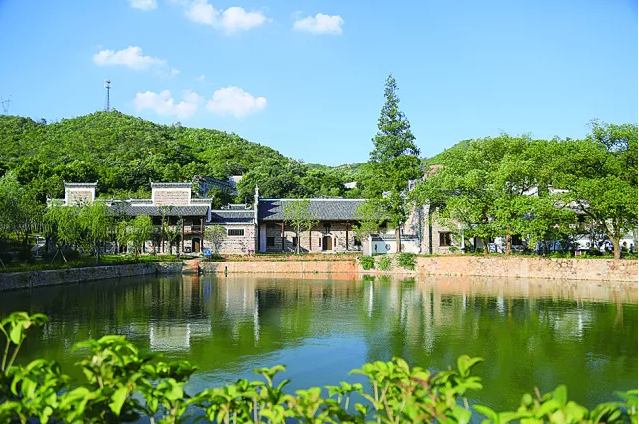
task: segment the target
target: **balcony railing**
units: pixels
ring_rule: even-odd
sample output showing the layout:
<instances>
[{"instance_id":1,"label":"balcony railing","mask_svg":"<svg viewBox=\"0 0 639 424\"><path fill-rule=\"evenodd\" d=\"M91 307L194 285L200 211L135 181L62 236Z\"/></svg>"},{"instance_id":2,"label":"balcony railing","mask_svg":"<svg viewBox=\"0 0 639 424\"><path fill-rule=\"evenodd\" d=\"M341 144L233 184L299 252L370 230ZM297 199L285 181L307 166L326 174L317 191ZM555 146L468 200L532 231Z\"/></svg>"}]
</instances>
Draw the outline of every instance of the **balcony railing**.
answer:
<instances>
[{"instance_id":1,"label":"balcony railing","mask_svg":"<svg viewBox=\"0 0 639 424\"><path fill-rule=\"evenodd\" d=\"M184 233L199 233L203 230L201 225L184 225ZM167 228L171 230L173 230L178 226L174 225L168 225ZM157 228L161 228L161 226L157 224Z\"/></svg>"},{"instance_id":2,"label":"balcony railing","mask_svg":"<svg viewBox=\"0 0 639 424\"><path fill-rule=\"evenodd\" d=\"M185 225L184 228L184 232L187 233L200 233L202 230L202 226L200 225Z\"/></svg>"}]
</instances>

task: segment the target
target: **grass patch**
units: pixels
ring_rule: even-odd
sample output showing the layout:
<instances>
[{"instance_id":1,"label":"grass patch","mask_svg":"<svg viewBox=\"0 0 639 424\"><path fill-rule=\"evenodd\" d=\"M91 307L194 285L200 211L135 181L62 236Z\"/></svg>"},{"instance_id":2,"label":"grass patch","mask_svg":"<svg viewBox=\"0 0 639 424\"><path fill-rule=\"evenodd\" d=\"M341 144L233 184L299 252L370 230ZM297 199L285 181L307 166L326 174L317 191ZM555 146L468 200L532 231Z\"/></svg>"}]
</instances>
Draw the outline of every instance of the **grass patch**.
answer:
<instances>
[{"instance_id":1,"label":"grass patch","mask_svg":"<svg viewBox=\"0 0 639 424\"><path fill-rule=\"evenodd\" d=\"M193 258L190 256L182 256L179 258L173 255L145 255L135 258L131 256L111 255L102 255L100 258L100 264L95 264L95 256L83 256L77 259L71 260L66 263L62 261L51 262L43 260L37 261L34 263L8 263L5 269L0 266L0 273L37 271L80 268L89 267L122 265L142 263L161 262L182 262L183 260Z\"/></svg>"}]
</instances>

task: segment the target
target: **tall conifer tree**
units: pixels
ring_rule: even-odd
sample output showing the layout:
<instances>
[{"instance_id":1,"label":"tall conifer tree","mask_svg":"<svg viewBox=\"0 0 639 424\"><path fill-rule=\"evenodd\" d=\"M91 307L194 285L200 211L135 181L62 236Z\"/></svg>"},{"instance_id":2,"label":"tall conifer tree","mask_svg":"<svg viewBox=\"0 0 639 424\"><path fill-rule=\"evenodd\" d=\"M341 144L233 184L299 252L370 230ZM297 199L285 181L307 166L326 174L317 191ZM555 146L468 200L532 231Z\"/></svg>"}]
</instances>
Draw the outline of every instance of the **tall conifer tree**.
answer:
<instances>
[{"instance_id":1,"label":"tall conifer tree","mask_svg":"<svg viewBox=\"0 0 639 424\"><path fill-rule=\"evenodd\" d=\"M367 180L364 184L369 201L376 203L384 213L385 217L395 230L397 246L397 251L401 253L401 228L405 223L409 214L409 202L407 195L409 180L418 178L421 174L421 169L419 156L420 152L415 143L415 138L411 131L409 122L399 107L398 86L393 76L389 75L386 80L384 95L385 101L378 122L378 131L373 139L374 149L370 154Z\"/></svg>"}]
</instances>

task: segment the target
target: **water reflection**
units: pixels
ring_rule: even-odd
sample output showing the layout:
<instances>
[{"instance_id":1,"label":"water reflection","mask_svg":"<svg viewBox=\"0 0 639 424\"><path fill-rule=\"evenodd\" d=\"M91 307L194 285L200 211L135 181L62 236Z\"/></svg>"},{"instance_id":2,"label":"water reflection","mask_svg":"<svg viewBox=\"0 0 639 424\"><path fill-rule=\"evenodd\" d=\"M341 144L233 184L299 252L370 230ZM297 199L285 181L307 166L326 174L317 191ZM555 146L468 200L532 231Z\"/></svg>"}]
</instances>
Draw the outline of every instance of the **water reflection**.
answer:
<instances>
[{"instance_id":1,"label":"water reflection","mask_svg":"<svg viewBox=\"0 0 639 424\"><path fill-rule=\"evenodd\" d=\"M439 369L455 363L458 355L465 354L487 358L479 370L486 388L475 397L493 406L513 406L524 391L530 391L535 384L545 391L560 383L569 384L571 397L588 405L608 399L613 391L637 387L637 285L470 278L427 278L423 279L371 278L346 275L327 279L323 276L291 276L275 279L271 276L240 276L224 278L205 276L180 276L113 280L0 294L0 316L17 309L50 314L52 322L26 343L24 350L26 360L41 356L60 361L67 371L80 354L71 352L71 346L78 341L107 334L125 334L141 346L148 346L172 358L186 358L197 364L200 370L193 380L193 388L199 389L249 375L254 367L283 363L288 365L287 377L294 379L293 389L311 385L334 384L364 362L401 356L413 363Z\"/></svg>"}]
</instances>

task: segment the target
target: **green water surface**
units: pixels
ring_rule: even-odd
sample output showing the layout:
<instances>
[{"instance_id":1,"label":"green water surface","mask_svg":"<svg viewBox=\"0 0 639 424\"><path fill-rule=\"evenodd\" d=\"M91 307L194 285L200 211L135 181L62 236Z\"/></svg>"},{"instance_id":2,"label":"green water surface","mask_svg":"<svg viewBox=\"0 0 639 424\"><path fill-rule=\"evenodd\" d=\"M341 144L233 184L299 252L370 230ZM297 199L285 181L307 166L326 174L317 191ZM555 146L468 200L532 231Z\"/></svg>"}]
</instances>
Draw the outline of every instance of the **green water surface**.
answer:
<instances>
[{"instance_id":1,"label":"green water surface","mask_svg":"<svg viewBox=\"0 0 639 424\"><path fill-rule=\"evenodd\" d=\"M544 392L563 382L568 385L570 398L587 406L614 399L613 391L637 388L638 355L637 287L591 283L559 283L541 280L510 280L426 277L419 279L340 277L305 278L173 276L129 278L0 293L0 317L18 309L49 314L52 322L29 337L21 353L23 362L39 357L58 360L66 372L73 375L72 365L82 354L70 351L75 342L108 334L125 334L139 345L163 352L169 358L189 359L199 367L188 388L194 391L251 376L253 368L278 364L287 365L286 377L292 379L291 390L317 385L334 384L340 380L360 381L347 373L366 362L400 356L413 364L439 370L454 364L460 354L485 357L485 362L476 369L486 388L470 395L471 402L479 401L498 409L514 408L523 393L537 386Z\"/></svg>"}]
</instances>

